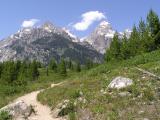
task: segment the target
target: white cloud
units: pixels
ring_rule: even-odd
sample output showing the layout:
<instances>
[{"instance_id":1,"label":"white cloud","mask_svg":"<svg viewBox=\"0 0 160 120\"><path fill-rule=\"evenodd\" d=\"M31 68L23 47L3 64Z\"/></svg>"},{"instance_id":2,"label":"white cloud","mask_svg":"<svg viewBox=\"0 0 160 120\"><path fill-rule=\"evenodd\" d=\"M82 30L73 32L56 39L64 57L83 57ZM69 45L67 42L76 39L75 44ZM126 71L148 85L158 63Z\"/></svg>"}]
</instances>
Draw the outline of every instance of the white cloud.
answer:
<instances>
[{"instance_id":1,"label":"white cloud","mask_svg":"<svg viewBox=\"0 0 160 120\"><path fill-rule=\"evenodd\" d=\"M38 22L40 21L37 19L31 19L29 20L28 20L23 21L22 25L20 26L24 28L28 27L32 27Z\"/></svg>"},{"instance_id":2,"label":"white cloud","mask_svg":"<svg viewBox=\"0 0 160 120\"><path fill-rule=\"evenodd\" d=\"M93 24L93 22L98 21L99 21L106 18L104 14L104 13L97 11L90 11L85 13L84 13L81 15L82 19L81 21L73 25L73 28L79 31L83 31L87 30L89 26Z\"/></svg>"}]
</instances>

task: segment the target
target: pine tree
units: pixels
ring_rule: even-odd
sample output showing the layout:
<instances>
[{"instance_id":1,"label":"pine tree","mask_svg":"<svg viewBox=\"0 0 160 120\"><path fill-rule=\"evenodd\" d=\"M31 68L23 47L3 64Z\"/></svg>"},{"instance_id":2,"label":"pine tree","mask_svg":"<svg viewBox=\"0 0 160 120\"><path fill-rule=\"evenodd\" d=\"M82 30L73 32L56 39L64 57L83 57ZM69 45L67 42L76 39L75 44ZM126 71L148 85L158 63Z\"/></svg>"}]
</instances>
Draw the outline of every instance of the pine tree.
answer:
<instances>
[{"instance_id":1,"label":"pine tree","mask_svg":"<svg viewBox=\"0 0 160 120\"><path fill-rule=\"evenodd\" d=\"M67 75L66 66L64 59L61 59L59 66L58 66L59 68L58 73L59 71L60 75L65 76Z\"/></svg>"},{"instance_id":2,"label":"pine tree","mask_svg":"<svg viewBox=\"0 0 160 120\"><path fill-rule=\"evenodd\" d=\"M157 36L158 32L160 35L159 31L160 33L160 21L158 15L152 10L151 9L147 16L147 23L149 27L149 31L150 31L152 37L156 39L154 39L155 41L155 46L156 44L158 48L160 44L160 38L158 34Z\"/></svg>"},{"instance_id":3,"label":"pine tree","mask_svg":"<svg viewBox=\"0 0 160 120\"><path fill-rule=\"evenodd\" d=\"M25 64L24 66L22 62L22 64L19 72L18 78L16 82L17 85L25 85L27 82L27 77L26 72L27 72L25 68Z\"/></svg>"},{"instance_id":4,"label":"pine tree","mask_svg":"<svg viewBox=\"0 0 160 120\"><path fill-rule=\"evenodd\" d=\"M129 39L129 44L128 42L130 49L130 55L133 56L134 56L141 53L142 49L140 45L141 45L140 36L136 26L134 24L131 35Z\"/></svg>"},{"instance_id":5,"label":"pine tree","mask_svg":"<svg viewBox=\"0 0 160 120\"><path fill-rule=\"evenodd\" d=\"M150 29L151 34L154 36L160 31L160 23L158 15L151 9L148 14L147 17L147 22Z\"/></svg>"},{"instance_id":6,"label":"pine tree","mask_svg":"<svg viewBox=\"0 0 160 120\"><path fill-rule=\"evenodd\" d=\"M145 22L141 17L140 23L139 21L139 25L138 32L141 34L139 35L143 35L144 34L146 30L146 26Z\"/></svg>"},{"instance_id":7,"label":"pine tree","mask_svg":"<svg viewBox=\"0 0 160 120\"><path fill-rule=\"evenodd\" d=\"M128 40L125 34L122 39L122 42L120 50L121 52L121 57L122 59L126 59L130 58L131 55L130 50L128 43Z\"/></svg>"},{"instance_id":8,"label":"pine tree","mask_svg":"<svg viewBox=\"0 0 160 120\"><path fill-rule=\"evenodd\" d=\"M155 41L154 38L153 39L149 32L149 28L147 26L145 31L145 33L144 31L142 38L141 36L142 41L142 45L144 45L144 52L150 52L156 49Z\"/></svg>"},{"instance_id":9,"label":"pine tree","mask_svg":"<svg viewBox=\"0 0 160 120\"><path fill-rule=\"evenodd\" d=\"M160 46L160 31L155 35L154 39L156 47L159 48Z\"/></svg>"},{"instance_id":10,"label":"pine tree","mask_svg":"<svg viewBox=\"0 0 160 120\"><path fill-rule=\"evenodd\" d=\"M16 69L15 65L13 61L7 61L6 63L5 61L3 68L4 66L2 73L2 77L1 77L3 81L4 79L5 83L11 83L15 82L16 78L17 78L16 73Z\"/></svg>"},{"instance_id":11,"label":"pine tree","mask_svg":"<svg viewBox=\"0 0 160 120\"><path fill-rule=\"evenodd\" d=\"M39 75L38 66L35 60L31 63L29 70L30 69L31 80L35 80L38 79Z\"/></svg>"},{"instance_id":12,"label":"pine tree","mask_svg":"<svg viewBox=\"0 0 160 120\"><path fill-rule=\"evenodd\" d=\"M68 60L67 65L68 69L73 70L73 65L71 60L69 58L69 62Z\"/></svg>"},{"instance_id":13,"label":"pine tree","mask_svg":"<svg viewBox=\"0 0 160 120\"><path fill-rule=\"evenodd\" d=\"M141 42L140 43L139 45L141 46L141 51L144 52L149 52L155 50L156 47L155 46L154 40L151 35L149 31L149 28L146 24L144 20L143 22L142 18L139 23L139 27L138 31L140 36L139 37L141 38L139 38Z\"/></svg>"},{"instance_id":14,"label":"pine tree","mask_svg":"<svg viewBox=\"0 0 160 120\"><path fill-rule=\"evenodd\" d=\"M47 68L46 66L46 76L49 76L48 66Z\"/></svg>"},{"instance_id":15,"label":"pine tree","mask_svg":"<svg viewBox=\"0 0 160 120\"><path fill-rule=\"evenodd\" d=\"M93 62L89 59L87 59L85 65L86 69L88 70L92 68L93 66Z\"/></svg>"},{"instance_id":16,"label":"pine tree","mask_svg":"<svg viewBox=\"0 0 160 120\"><path fill-rule=\"evenodd\" d=\"M3 68L3 63L0 63L0 79L2 74Z\"/></svg>"},{"instance_id":17,"label":"pine tree","mask_svg":"<svg viewBox=\"0 0 160 120\"><path fill-rule=\"evenodd\" d=\"M146 33L146 25L144 21L144 19L143 21L141 17L141 21L140 19L138 30L139 34L139 39L140 43L139 46L141 47L139 47L141 51L138 52L142 53L147 51L146 44L146 40L147 42L146 37L148 39L145 33Z\"/></svg>"},{"instance_id":18,"label":"pine tree","mask_svg":"<svg viewBox=\"0 0 160 120\"><path fill-rule=\"evenodd\" d=\"M49 68L55 72L57 72L57 64L55 60L56 59L51 59L50 63L49 64Z\"/></svg>"},{"instance_id":19,"label":"pine tree","mask_svg":"<svg viewBox=\"0 0 160 120\"><path fill-rule=\"evenodd\" d=\"M106 62L111 61L113 59L113 55L111 50L111 46L110 44L110 48L107 48L105 53L104 58ZM111 43L112 45L112 42Z\"/></svg>"},{"instance_id":20,"label":"pine tree","mask_svg":"<svg viewBox=\"0 0 160 120\"><path fill-rule=\"evenodd\" d=\"M15 62L15 70L16 78L15 78L17 81L18 77L21 67L21 61L17 60L19 61Z\"/></svg>"},{"instance_id":21,"label":"pine tree","mask_svg":"<svg viewBox=\"0 0 160 120\"><path fill-rule=\"evenodd\" d=\"M80 62L77 62L76 65L76 69L75 67L76 72L81 72L81 69Z\"/></svg>"},{"instance_id":22,"label":"pine tree","mask_svg":"<svg viewBox=\"0 0 160 120\"><path fill-rule=\"evenodd\" d=\"M120 49L121 45L120 41L118 37L118 33L115 33L115 34L111 43L110 48L106 50L106 54L105 57L106 61L108 61L114 59L119 59L120 57Z\"/></svg>"}]
</instances>

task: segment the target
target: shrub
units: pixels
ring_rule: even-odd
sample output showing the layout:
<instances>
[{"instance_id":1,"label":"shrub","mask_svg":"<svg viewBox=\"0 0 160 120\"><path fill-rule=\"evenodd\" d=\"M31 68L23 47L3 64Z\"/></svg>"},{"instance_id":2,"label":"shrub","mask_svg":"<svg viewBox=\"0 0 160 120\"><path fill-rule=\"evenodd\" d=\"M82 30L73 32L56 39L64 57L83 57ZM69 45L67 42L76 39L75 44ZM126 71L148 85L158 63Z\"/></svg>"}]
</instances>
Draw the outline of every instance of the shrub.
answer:
<instances>
[{"instance_id":1,"label":"shrub","mask_svg":"<svg viewBox=\"0 0 160 120\"><path fill-rule=\"evenodd\" d=\"M75 99L81 96L80 91L81 90L76 90L72 93L71 94L71 98Z\"/></svg>"},{"instance_id":2,"label":"shrub","mask_svg":"<svg viewBox=\"0 0 160 120\"><path fill-rule=\"evenodd\" d=\"M140 94L141 93L139 88L135 85L133 85L129 87L128 86L127 91L130 92L134 97L138 97Z\"/></svg>"},{"instance_id":3,"label":"shrub","mask_svg":"<svg viewBox=\"0 0 160 120\"><path fill-rule=\"evenodd\" d=\"M144 97L144 99L151 101L155 99L153 91L149 88L148 88L143 91Z\"/></svg>"},{"instance_id":4,"label":"shrub","mask_svg":"<svg viewBox=\"0 0 160 120\"><path fill-rule=\"evenodd\" d=\"M58 116L64 116L69 114L72 113L76 112L76 109L73 102L69 102L65 108L61 108L63 109L59 112Z\"/></svg>"},{"instance_id":5,"label":"shrub","mask_svg":"<svg viewBox=\"0 0 160 120\"><path fill-rule=\"evenodd\" d=\"M10 116L9 113L6 111L2 111L1 113L0 111L0 120L12 120L11 114Z\"/></svg>"}]
</instances>

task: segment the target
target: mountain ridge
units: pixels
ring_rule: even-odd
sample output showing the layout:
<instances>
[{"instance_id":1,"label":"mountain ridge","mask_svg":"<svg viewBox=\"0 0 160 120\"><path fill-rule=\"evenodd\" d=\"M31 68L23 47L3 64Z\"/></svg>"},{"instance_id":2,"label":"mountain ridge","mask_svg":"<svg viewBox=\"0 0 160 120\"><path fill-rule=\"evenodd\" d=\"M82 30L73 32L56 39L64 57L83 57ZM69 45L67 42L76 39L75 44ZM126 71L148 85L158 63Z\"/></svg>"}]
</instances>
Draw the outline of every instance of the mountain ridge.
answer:
<instances>
[{"instance_id":1,"label":"mountain ridge","mask_svg":"<svg viewBox=\"0 0 160 120\"><path fill-rule=\"evenodd\" d=\"M63 29L59 27L55 26L52 23L48 22L43 24L43 25L39 27L25 28L20 29L18 32L0 41L0 60L1 62L9 60L20 60L27 59L31 60L35 59L43 63L47 64L51 58L55 58L58 62L61 58L67 59L71 59L74 61L79 61L83 63L87 60L85 59L90 59L94 61L95 62L102 62L103 55L102 55L95 50L91 47L88 47L80 43L76 42L75 37L73 41L73 36L69 36L71 35Z\"/></svg>"},{"instance_id":2,"label":"mountain ridge","mask_svg":"<svg viewBox=\"0 0 160 120\"><path fill-rule=\"evenodd\" d=\"M0 60L1 62L9 60L20 60L27 59L31 60L35 59L46 64L48 63L51 58L52 57L53 57L58 61L63 57L66 59L72 59L75 61L79 61L79 59L81 63L84 63L86 59L90 59L98 63L103 61L103 55L105 52L110 46L110 44L116 31L114 30L109 22L105 21L100 22L100 23L91 34L86 37L82 39L79 38L75 35L71 33L69 29L56 26L50 22L48 21L37 27L30 27L22 28L15 33L4 39L0 41ZM124 34L128 37L130 36L131 32L128 28L123 32L119 32L118 34L121 39L124 35ZM66 45L59 43L60 41ZM56 44L58 46L53 46ZM49 45L52 44L52 46ZM60 39L62 40L57 40Z\"/></svg>"}]
</instances>

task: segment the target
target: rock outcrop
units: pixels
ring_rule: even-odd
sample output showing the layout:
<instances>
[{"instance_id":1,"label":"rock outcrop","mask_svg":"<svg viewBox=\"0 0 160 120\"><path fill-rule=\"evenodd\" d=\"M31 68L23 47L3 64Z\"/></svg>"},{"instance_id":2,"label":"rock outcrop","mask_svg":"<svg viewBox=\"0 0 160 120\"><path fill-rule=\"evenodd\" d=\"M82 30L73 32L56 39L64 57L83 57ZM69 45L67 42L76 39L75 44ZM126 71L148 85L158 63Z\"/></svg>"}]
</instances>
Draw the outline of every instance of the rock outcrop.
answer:
<instances>
[{"instance_id":1,"label":"rock outcrop","mask_svg":"<svg viewBox=\"0 0 160 120\"><path fill-rule=\"evenodd\" d=\"M115 89L119 89L127 87L133 84L133 81L131 79L119 76L119 77L114 78L108 86L108 88Z\"/></svg>"},{"instance_id":2,"label":"rock outcrop","mask_svg":"<svg viewBox=\"0 0 160 120\"><path fill-rule=\"evenodd\" d=\"M13 119L18 120L24 120L30 116L32 114L33 110L32 106L28 106L24 101L16 101L18 102L14 103L8 105L3 108L0 109L0 113L2 111L6 111L10 114L8 115L11 115Z\"/></svg>"}]
</instances>

